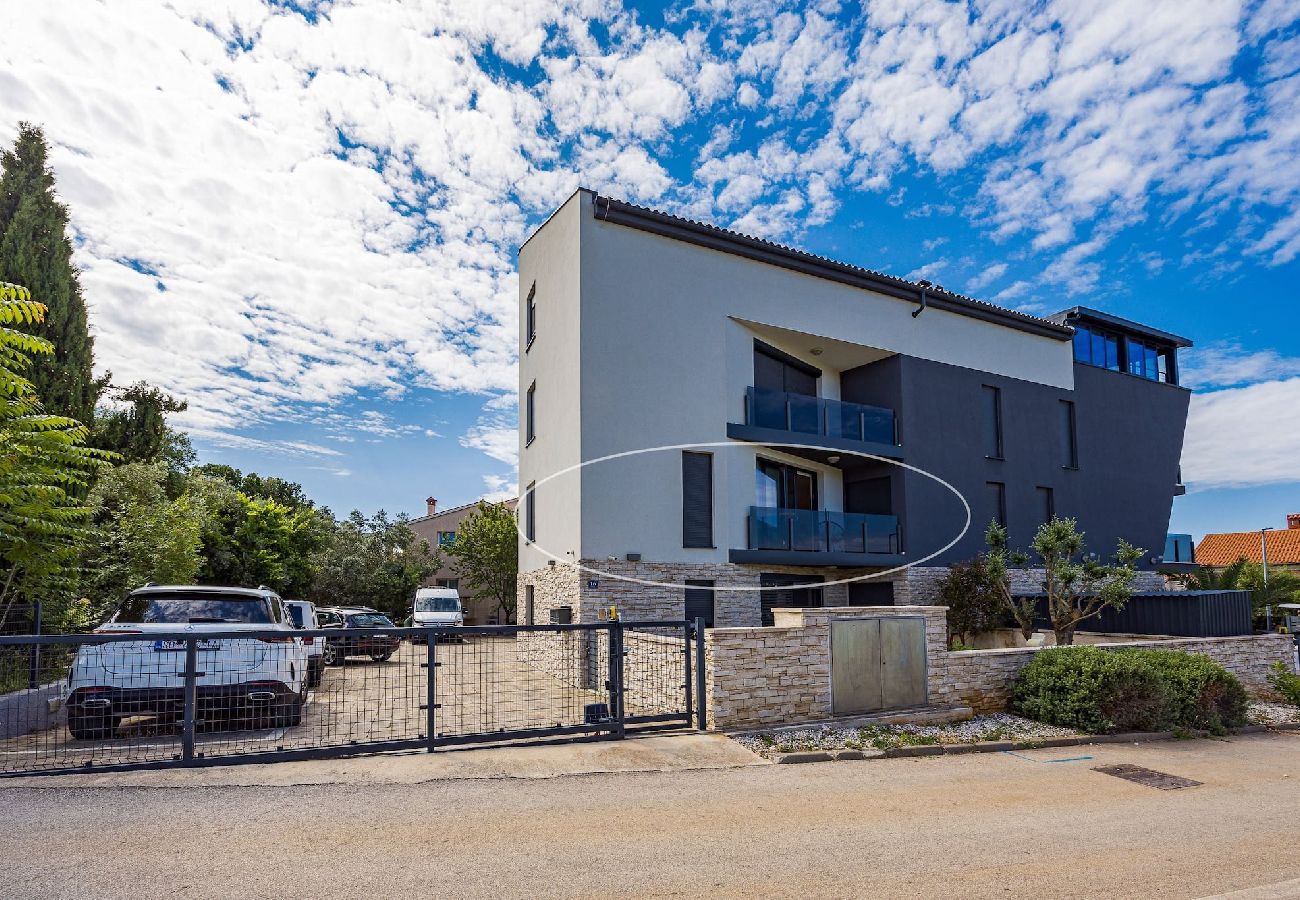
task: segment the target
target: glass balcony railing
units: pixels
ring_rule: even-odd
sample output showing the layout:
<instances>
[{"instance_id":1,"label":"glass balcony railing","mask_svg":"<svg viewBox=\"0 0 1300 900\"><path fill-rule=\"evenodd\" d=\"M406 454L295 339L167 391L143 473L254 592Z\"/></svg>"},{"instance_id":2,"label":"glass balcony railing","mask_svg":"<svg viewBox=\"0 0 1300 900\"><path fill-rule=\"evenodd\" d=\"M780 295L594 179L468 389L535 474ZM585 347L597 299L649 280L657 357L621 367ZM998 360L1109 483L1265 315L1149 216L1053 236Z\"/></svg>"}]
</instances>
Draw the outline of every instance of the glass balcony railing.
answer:
<instances>
[{"instance_id":1,"label":"glass balcony railing","mask_svg":"<svg viewBox=\"0 0 1300 900\"><path fill-rule=\"evenodd\" d=\"M749 387L746 392L746 425L805 434L893 445L897 444L894 410L854 403L799 394Z\"/></svg>"},{"instance_id":2,"label":"glass balcony railing","mask_svg":"<svg viewBox=\"0 0 1300 900\"><path fill-rule=\"evenodd\" d=\"M748 519L748 533L749 549L764 550L789 550L820 553L896 554L900 552L899 522L897 516L848 513L835 511L750 507Z\"/></svg>"}]
</instances>

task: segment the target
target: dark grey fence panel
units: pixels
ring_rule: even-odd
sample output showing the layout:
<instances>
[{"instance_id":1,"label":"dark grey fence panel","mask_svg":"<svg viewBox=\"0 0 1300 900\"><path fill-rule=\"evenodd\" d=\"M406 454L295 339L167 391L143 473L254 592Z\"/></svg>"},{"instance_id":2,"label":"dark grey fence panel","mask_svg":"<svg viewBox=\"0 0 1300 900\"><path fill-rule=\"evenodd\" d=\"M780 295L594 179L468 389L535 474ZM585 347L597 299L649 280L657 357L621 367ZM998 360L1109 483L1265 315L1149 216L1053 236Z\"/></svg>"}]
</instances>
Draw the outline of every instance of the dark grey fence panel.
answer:
<instances>
[{"instance_id":1,"label":"dark grey fence panel","mask_svg":"<svg viewBox=\"0 0 1300 900\"><path fill-rule=\"evenodd\" d=\"M1253 634L1251 591L1165 591L1136 593L1121 610L1107 609L1098 616L1087 619L1079 625L1079 631L1198 637L1223 637ZM1038 628L1050 628L1045 595L1028 593L1020 596L1038 598Z\"/></svg>"}]
</instances>

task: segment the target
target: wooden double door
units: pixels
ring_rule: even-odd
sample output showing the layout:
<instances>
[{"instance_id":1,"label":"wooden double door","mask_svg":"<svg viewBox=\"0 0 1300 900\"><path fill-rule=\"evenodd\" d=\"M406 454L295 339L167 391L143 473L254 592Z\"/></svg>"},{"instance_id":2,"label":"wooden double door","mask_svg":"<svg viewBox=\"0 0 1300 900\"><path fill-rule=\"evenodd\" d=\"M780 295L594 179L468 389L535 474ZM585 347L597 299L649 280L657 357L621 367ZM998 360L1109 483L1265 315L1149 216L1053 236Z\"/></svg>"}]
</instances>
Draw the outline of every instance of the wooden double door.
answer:
<instances>
[{"instance_id":1,"label":"wooden double door","mask_svg":"<svg viewBox=\"0 0 1300 900\"><path fill-rule=\"evenodd\" d=\"M834 715L838 716L925 705L927 701L926 623L923 617L900 616L831 620L832 707Z\"/></svg>"}]
</instances>

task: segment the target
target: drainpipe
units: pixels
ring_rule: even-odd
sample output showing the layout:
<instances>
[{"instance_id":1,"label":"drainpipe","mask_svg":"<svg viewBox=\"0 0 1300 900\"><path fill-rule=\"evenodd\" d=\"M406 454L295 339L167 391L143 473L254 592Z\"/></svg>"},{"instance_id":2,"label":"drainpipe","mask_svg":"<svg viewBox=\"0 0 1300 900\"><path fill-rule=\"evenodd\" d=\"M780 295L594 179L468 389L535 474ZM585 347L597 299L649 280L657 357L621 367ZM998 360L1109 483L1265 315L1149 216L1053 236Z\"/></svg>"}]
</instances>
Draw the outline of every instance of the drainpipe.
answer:
<instances>
[{"instance_id":1,"label":"drainpipe","mask_svg":"<svg viewBox=\"0 0 1300 900\"><path fill-rule=\"evenodd\" d=\"M927 289L933 285L929 280L922 280L918 282L920 287L919 298L919 303L918 308L912 311L911 316L914 318L918 317L927 307Z\"/></svg>"}]
</instances>

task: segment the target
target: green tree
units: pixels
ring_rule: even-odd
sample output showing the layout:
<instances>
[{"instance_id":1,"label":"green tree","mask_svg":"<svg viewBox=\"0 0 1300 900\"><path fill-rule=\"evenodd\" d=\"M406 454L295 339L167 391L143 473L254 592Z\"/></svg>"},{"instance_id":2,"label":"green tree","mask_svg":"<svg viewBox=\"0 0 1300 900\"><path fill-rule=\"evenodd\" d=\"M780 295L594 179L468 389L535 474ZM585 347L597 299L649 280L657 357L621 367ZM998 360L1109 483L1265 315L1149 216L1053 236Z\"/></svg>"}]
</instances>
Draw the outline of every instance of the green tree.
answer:
<instances>
[{"instance_id":1,"label":"green tree","mask_svg":"<svg viewBox=\"0 0 1300 900\"><path fill-rule=\"evenodd\" d=\"M131 590L147 582L170 584L193 584L201 566L202 535L208 511L202 499L187 492L173 500L168 497L167 487L170 471L164 462L124 464L102 473L90 493L93 533L83 554L82 593L90 603L85 612L91 627L98 625L120 600Z\"/></svg>"},{"instance_id":2,"label":"green tree","mask_svg":"<svg viewBox=\"0 0 1300 900\"><path fill-rule=\"evenodd\" d=\"M1028 562L1028 555L1022 551L1017 551L1009 548L1007 531L998 521L994 520L989 523L985 533L986 544L989 549L983 558L990 586L1002 603L1012 614L1026 642L1035 634L1037 602L1034 598L1022 598L1018 600L1013 596L1010 573L1011 567L1023 567Z\"/></svg>"},{"instance_id":3,"label":"green tree","mask_svg":"<svg viewBox=\"0 0 1300 900\"><path fill-rule=\"evenodd\" d=\"M143 382L138 382L126 388L111 389L110 396L117 404L111 407L100 407L96 414L92 439L95 446L117 453L125 463L150 463L161 461L174 473L190 467L196 457L187 434L171 427L167 421L167 415L187 410L187 403Z\"/></svg>"},{"instance_id":4,"label":"green tree","mask_svg":"<svg viewBox=\"0 0 1300 900\"><path fill-rule=\"evenodd\" d=\"M30 380L46 411L90 425L103 384L93 377L93 344L77 270L72 262L72 246L67 234L68 211L55 197L55 178L47 163L48 148L42 129L22 122L13 148L0 154L0 280L24 285L48 310L34 332L53 345L53 353L43 353L30 370Z\"/></svg>"},{"instance_id":5,"label":"green tree","mask_svg":"<svg viewBox=\"0 0 1300 900\"><path fill-rule=\"evenodd\" d=\"M327 515L308 507L294 508L270 499L249 496L237 491L232 495L209 485L197 492L211 505L212 525L203 532L205 562L200 572L200 580L209 583L251 587L264 584L289 597L303 596L311 583L311 560L330 540L331 523Z\"/></svg>"},{"instance_id":6,"label":"green tree","mask_svg":"<svg viewBox=\"0 0 1300 900\"><path fill-rule=\"evenodd\" d=\"M938 604L947 607L947 619L950 648L958 642L969 645L974 637L998 628L1004 617L1006 605L997 582L991 576L987 560L981 556L973 560L953 565L940 584L938 591Z\"/></svg>"},{"instance_id":7,"label":"green tree","mask_svg":"<svg viewBox=\"0 0 1300 900\"><path fill-rule=\"evenodd\" d=\"M337 523L329 543L312 559L313 575L310 598L318 604L340 605L353 604L369 606L382 611L399 621L403 620L417 588L441 567L440 555L407 525L404 515L391 521L382 510L368 518L355 510L347 520Z\"/></svg>"},{"instance_id":8,"label":"green tree","mask_svg":"<svg viewBox=\"0 0 1300 900\"><path fill-rule=\"evenodd\" d=\"M262 476L256 473L243 474L239 469L223 464L215 464L209 463L195 468L194 472L222 480L248 496L272 500L291 507L314 508L315 504L306 494L301 485L275 476Z\"/></svg>"},{"instance_id":9,"label":"green tree","mask_svg":"<svg viewBox=\"0 0 1300 900\"><path fill-rule=\"evenodd\" d=\"M476 597L493 601L507 622L515 621L518 560L518 530L514 511L505 505L480 501L476 511L468 516L457 529L455 540L447 549L448 554L455 558L461 579L474 591Z\"/></svg>"},{"instance_id":10,"label":"green tree","mask_svg":"<svg viewBox=\"0 0 1300 900\"><path fill-rule=\"evenodd\" d=\"M1054 517L1039 527L1031 546L1042 561L1044 569L1043 588L1047 595L1048 611L1058 646L1071 645L1078 623L1100 614L1107 608L1122 609L1132 594L1131 584L1136 574L1135 564L1144 551L1120 539L1112 563L1104 563L1085 555L1085 535L1078 531L1076 519Z\"/></svg>"},{"instance_id":11,"label":"green tree","mask_svg":"<svg viewBox=\"0 0 1300 900\"><path fill-rule=\"evenodd\" d=\"M33 302L27 289L0 282L0 629L17 597L65 591L71 587L79 551L88 534L86 522L92 510L78 499L96 472L112 455L86 447L88 428L75 420L45 413L33 383L24 376L36 356L52 356L54 349L47 340L21 330L39 325L45 314L44 304Z\"/></svg>"}]
</instances>

